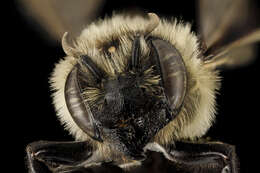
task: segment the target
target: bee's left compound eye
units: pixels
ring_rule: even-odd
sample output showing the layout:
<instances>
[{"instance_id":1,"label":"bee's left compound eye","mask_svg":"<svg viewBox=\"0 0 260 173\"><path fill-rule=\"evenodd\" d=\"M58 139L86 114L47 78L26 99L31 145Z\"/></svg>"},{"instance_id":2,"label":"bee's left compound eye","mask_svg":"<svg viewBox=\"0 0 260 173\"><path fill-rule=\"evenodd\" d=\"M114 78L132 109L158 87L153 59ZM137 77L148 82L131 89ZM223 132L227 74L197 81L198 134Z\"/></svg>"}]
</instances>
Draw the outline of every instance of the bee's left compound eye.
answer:
<instances>
[{"instance_id":1,"label":"bee's left compound eye","mask_svg":"<svg viewBox=\"0 0 260 173\"><path fill-rule=\"evenodd\" d=\"M156 55L153 56L156 60L162 79L162 83L164 90L164 92L166 96L171 109L172 109L174 115L175 117L178 113L180 109L184 99L186 92L187 79L186 78L186 69L182 58L180 54L176 48L174 46L167 42L163 40L159 39L155 39L151 40L153 48L155 49Z\"/></svg>"}]
</instances>

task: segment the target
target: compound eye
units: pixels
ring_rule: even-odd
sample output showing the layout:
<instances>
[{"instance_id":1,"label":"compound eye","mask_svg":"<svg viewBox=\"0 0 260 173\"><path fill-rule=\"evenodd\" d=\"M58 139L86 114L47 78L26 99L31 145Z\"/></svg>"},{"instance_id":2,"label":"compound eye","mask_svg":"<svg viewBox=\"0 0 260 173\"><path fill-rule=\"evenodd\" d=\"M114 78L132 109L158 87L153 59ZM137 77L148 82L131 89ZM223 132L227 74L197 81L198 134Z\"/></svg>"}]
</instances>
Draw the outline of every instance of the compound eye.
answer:
<instances>
[{"instance_id":1,"label":"compound eye","mask_svg":"<svg viewBox=\"0 0 260 173\"><path fill-rule=\"evenodd\" d=\"M167 98L169 104L171 108L175 115L175 117L178 113L180 109L184 99L186 92L187 79L186 74L186 69L182 58L180 54L176 48L174 46L167 42L163 40L159 39L153 39L151 41L156 53L155 58L161 74L162 78L162 84L164 88L164 92Z\"/></svg>"},{"instance_id":2,"label":"compound eye","mask_svg":"<svg viewBox=\"0 0 260 173\"><path fill-rule=\"evenodd\" d=\"M83 99L80 93L81 89L79 85L78 77L78 66L75 66L70 73L67 78L67 80L65 86L65 98L67 107L73 119L78 126L86 133L92 138L99 141L102 141L99 130L91 111L89 106Z\"/></svg>"}]
</instances>

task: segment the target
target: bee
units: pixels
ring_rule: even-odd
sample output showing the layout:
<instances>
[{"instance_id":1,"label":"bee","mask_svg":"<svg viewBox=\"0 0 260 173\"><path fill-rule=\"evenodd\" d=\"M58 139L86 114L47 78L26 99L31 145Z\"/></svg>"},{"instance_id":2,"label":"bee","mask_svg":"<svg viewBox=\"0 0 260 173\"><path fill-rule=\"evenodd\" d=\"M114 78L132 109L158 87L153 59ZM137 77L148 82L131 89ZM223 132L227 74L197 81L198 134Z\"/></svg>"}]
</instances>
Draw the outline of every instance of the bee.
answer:
<instances>
[{"instance_id":1,"label":"bee","mask_svg":"<svg viewBox=\"0 0 260 173\"><path fill-rule=\"evenodd\" d=\"M201 39L191 30L191 25L174 19L170 20L158 17L155 13L149 13L145 16L136 16L132 17L122 14L115 14L110 18L94 22L86 27L73 41L69 41L70 33L66 31L62 38L62 46L66 56L57 63L50 79L51 87L53 91L53 101L59 120L76 140L69 142L60 142L40 141L29 144L26 149L29 172L35 173L44 172L98 172L103 169L108 171L149 172L147 166L152 164L149 158L158 157L167 165L157 171L202 173L206 172L233 173L239 173L237 157L234 146L227 143L198 140L204 135L214 122L216 111L216 94L220 86L219 69L234 67L248 63L253 59L255 50L254 43L260 40L260 30L251 25L252 27L244 29L244 25L249 19L248 13L237 16L238 11L249 9L249 3L242 0L221 2L200 0L199 4L201 9L200 14L200 29ZM223 18L223 10L228 14ZM237 32L233 33L235 27Z\"/></svg>"}]
</instances>

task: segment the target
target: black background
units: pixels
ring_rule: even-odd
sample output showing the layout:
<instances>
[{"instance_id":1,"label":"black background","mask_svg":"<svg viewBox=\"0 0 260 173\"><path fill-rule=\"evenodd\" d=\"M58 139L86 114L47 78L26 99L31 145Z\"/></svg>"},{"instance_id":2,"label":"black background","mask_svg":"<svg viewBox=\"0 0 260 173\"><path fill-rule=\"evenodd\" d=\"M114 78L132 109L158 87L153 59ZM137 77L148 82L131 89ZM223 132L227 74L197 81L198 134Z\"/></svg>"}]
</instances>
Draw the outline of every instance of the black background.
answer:
<instances>
[{"instance_id":1,"label":"black background","mask_svg":"<svg viewBox=\"0 0 260 173\"><path fill-rule=\"evenodd\" d=\"M61 46L52 44L42 37L40 32L27 20L21 14L13 1L8 1L7 7L9 12L2 16L7 23L4 34L7 38L4 42L5 44L1 51L7 54L0 57L8 61L1 64L2 68L7 67L1 76L6 80L7 90L1 90L8 94L7 105L3 107L3 110L8 110L8 114L2 114L9 119L3 121L2 125L9 125L9 129L5 128L4 134L8 134L8 159L5 160L16 165L13 167L9 167L11 173L15 169L20 172L26 172L24 162L25 152L25 148L28 143L39 140L52 140L63 141L72 139L59 123L55 114L50 95L51 93L49 88L48 79L55 63L60 58L64 56ZM235 145L241 162L241 173L254 172L255 165L253 163L258 160L257 156L259 131L258 118L259 102L258 98L259 92L259 57L252 65L234 70L230 70L220 73L223 78L222 83L222 87L217 99L218 105L218 112L216 121L214 125L209 131L207 135L214 139ZM195 18L195 1L186 0L178 1L148 1L150 2L128 0L130 1L110 1L105 4L100 15L102 18L106 14L110 15L115 10L119 10L137 7L140 9L144 9L148 12L153 12L157 13L161 16L179 16L185 21L192 22L194 31L197 25Z\"/></svg>"}]
</instances>

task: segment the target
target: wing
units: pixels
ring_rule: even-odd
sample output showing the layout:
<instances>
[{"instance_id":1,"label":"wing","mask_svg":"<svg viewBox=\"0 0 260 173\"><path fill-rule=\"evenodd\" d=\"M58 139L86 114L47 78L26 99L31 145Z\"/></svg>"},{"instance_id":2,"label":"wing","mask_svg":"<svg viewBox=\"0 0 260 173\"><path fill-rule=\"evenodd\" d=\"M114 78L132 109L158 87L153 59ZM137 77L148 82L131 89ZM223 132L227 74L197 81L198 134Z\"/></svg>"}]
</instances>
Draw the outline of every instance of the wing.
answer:
<instances>
[{"instance_id":1,"label":"wing","mask_svg":"<svg viewBox=\"0 0 260 173\"><path fill-rule=\"evenodd\" d=\"M201 36L203 42L206 46L206 49L204 53L203 59L206 67L212 68L227 67L233 67L245 64L251 61L255 55L255 43L260 41L260 31L258 19L257 15L259 13L251 0L199 0L199 32Z\"/></svg>"},{"instance_id":2,"label":"wing","mask_svg":"<svg viewBox=\"0 0 260 173\"><path fill-rule=\"evenodd\" d=\"M26 15L28 19L32 19L44 30L48 33L52 40L60 41L63 34L68 30L72 35L77 36L85 25L92 21L97 15L99 10L103 4L104 0L16 0L18 7L20 7L20 11L25 15Z\"/></svg>"}]
</instances>

